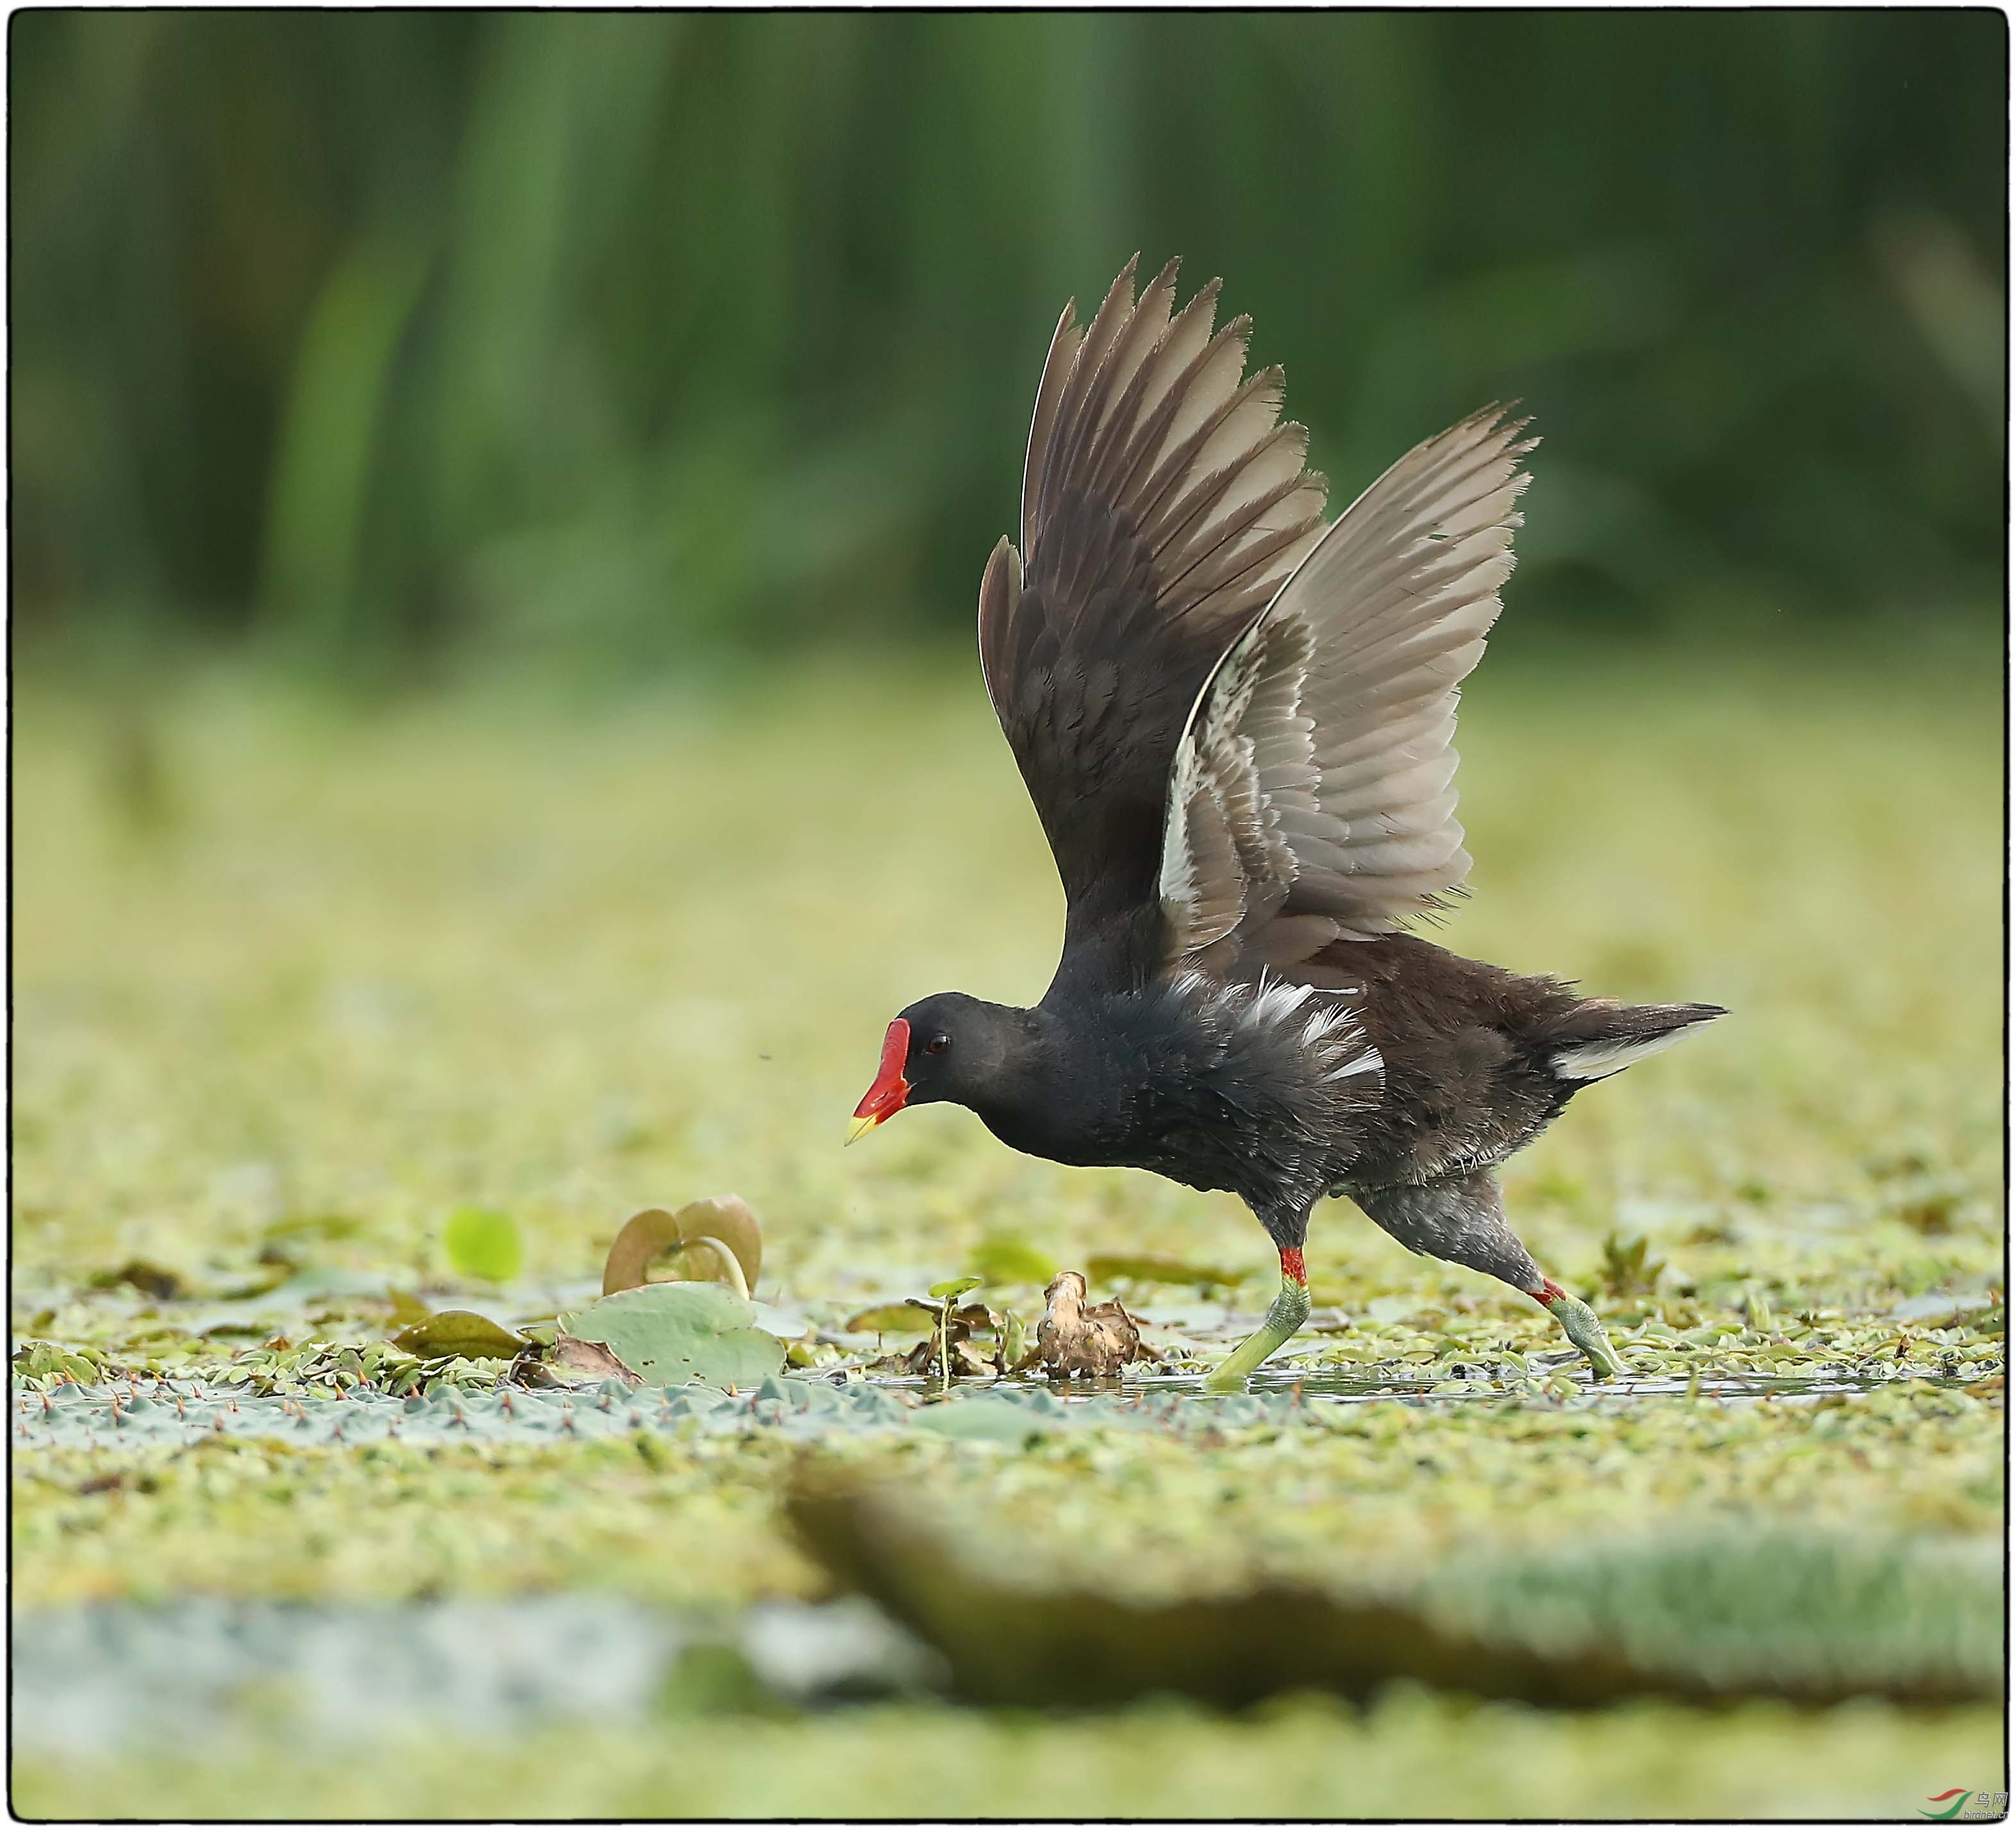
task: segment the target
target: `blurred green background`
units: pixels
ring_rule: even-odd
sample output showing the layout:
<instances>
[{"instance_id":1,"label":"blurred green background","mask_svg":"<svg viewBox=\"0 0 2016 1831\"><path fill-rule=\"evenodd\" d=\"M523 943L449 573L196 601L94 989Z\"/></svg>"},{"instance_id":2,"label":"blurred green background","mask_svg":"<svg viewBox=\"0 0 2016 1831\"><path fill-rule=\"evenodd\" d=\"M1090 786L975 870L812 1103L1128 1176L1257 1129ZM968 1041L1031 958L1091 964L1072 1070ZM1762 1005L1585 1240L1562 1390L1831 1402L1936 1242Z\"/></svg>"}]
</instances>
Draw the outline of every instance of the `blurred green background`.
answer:
<instances>
[{"instance_id":1,"label":"blurred green background","mask_svg":"<svg viewBox=\"0 0 2016 1831\"><path fill-rule=\"evenodd\" d=\"M1028 403L1056 310L1096 297L1129 253L1186 257L1186 286L1222 272L1228 310L1251 311L1341 503L1408 445L1487 399L1523 397L1547 439L1515 597L1521 623L1637 632L1993 614L2003 543L2005 22L1989 11L970 16L27 13L10 23L13 608L27 652L129 650L131 638L251 643L379 680L510 658L626 676L761 646L967 637L981 559L1012 519Z\"/></svg>"}]
</instances>

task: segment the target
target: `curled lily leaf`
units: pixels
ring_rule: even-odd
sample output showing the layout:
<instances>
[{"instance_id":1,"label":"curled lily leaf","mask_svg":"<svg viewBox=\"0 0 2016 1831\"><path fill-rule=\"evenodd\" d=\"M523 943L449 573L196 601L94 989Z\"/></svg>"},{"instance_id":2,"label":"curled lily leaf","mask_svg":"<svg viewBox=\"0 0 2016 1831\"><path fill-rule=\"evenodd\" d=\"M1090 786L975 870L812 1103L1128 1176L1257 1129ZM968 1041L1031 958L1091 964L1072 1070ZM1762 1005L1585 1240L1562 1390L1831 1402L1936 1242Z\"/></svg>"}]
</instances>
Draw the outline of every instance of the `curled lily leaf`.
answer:
<instances>
[{"instance_id":1,"label":"curled lily leaf","mask_svg":"<svg viewBox=\"0 0 2016 1831\"><path fill-rule=\"evenodd\" d=\"M746 1299L757 1284L762 1257L761 1228L753 1214L740 1196L731 1194L691 1202L675 1211L650 1207L632 1215L617 1236L604 1264L603 1295L643 1286L650 1263L661 1255L689 1248L700 1248L700 1257L715 1269L716 1278Z\"/></svg>"}]
</instances>

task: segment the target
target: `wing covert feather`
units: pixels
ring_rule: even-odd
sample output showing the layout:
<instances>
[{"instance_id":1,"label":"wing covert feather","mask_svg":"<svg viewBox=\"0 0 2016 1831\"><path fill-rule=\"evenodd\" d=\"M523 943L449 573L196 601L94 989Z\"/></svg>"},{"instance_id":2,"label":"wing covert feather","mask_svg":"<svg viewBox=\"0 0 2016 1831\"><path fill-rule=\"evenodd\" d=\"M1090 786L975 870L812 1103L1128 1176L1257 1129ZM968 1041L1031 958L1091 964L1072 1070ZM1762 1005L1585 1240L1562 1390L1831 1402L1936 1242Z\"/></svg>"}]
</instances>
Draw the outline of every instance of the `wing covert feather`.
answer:
<instances>
[{"instance_id":1,"label":"wing covert feather","mask_svg":"<svg viewBox=\"0 0 2016 1831\"><path fill-rule=\"evenodd\" d=\"M1459 686L1481 658L1512 563L1518 498L1529 480L1518 462L1537 443L1493 406L1426 441L1395 464L1344 513L1234 644L1198 696L1172 778L1165 844L1172 855L1187 845L1206 801L1226 820L1229 844L1204 857L1166 857L1161 880L1172 962L1208 950L1221 970L1292 966L1334 940L1388 933L1438 908L1461 888L1471 864L1457 819L1453 740ZM1275 682L1271 694L1254 690L1262 674ZM1214 880L1231 860L1237 881Z\"/></svg>"}]
</instances>

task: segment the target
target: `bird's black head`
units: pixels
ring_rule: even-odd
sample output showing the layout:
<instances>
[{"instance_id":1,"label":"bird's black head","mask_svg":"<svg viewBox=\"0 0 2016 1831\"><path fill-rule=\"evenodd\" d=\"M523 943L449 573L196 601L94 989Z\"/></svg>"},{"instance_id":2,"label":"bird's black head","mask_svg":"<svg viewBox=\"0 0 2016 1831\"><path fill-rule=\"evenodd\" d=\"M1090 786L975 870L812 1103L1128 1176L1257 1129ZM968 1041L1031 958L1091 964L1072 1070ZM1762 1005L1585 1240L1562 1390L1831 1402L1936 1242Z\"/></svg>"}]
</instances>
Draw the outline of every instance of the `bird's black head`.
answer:
<instances>
[{"instance_id":1,"label":"bird's black head","mask_svg":"<svg viewBox=\"0 0 2016 1831\"><path fill-rule=\"evenodd\" d=\"M977 1109L1025 1065L1035 1045L1031 1024L1034 1014L950 991L920 1000L905 1009L887 1027L876 1080L858 1106L848 1139L850 1143L906 1106L946 1100Z\"/></svg>"}]
</instances>

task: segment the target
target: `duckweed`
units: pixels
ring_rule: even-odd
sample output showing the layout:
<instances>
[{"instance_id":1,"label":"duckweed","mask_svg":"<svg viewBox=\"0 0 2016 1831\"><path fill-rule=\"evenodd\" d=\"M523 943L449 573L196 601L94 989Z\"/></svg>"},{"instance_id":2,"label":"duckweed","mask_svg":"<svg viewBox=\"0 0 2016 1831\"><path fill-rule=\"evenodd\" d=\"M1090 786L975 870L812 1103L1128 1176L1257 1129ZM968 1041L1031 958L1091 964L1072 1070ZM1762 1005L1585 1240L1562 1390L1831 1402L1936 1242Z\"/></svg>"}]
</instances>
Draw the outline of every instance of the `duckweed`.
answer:
<instances>
[{"instance_id":1,"label":"duckweed","mask_svg":"<svg viewBox=\"0 0 2016 1831\"><path fill-rule=\"evenodd\" d=\"M1053 961L1059 899L1038 830L963 658L778 674L709 703L642 699L588 721L491 689L358 711L221 671L164 688L154 725L177 819L140 847L107 792L101 728L52 682L20 698L16 722L12 1524L17 1606L245 1598L356 1604L582 1593L715 1610L831 1594L785 1525L782 1497L807 1455L927 1485L952 1531L987 1535L1027 1577L1163 1597L1350 1570L1413 1580L1492 1551L1572 1549L1676 1520L1989 1541L2003 1521L1999 718L1993 661L1762 656L1701 676L1656 659L1588 663L1571 682L1498 666L1466 702L1464 802L1477 890L1439 939L1625 998L1710 997L1734 1014L1684 1049L1589 1092L1507 1175L1510 1211L1550 1273L1591 1297L1643 1390L1594 1394L1543 1312L1483 1280L1407 1254L1341 1202L1318 1211L1309 1250L1317 1312L1259 1394L1213 1411L1184 1380L1253 1322L1274 1280L1262 1235L1228 1199L1018 1157L948 1108L909 1113L843 1157L838 1144L890 1013L941 984L1032 999ZM776 1722L736 1714L625 1736L576 1728L496 1744L425 1725L360 1762L239 1732L184 1752L19 1758L14 1802L27 1815L675 1815L1902 1816L1946 1787L2005 1786L1992 1712L1642 1705L1574 1716L1399 1689L1357 1710L1304 1698L1236 1717L1151 1701L1097 1718L1023 1718L923 1701ZM390 1338L429 1311L462 1307L533 1338L599 1295L602 1258L625 1215L733 1188L764 1222L760 1300L805 1321L792 1371L847 1383L859 1429L744 1394L632 1426L621 1399L515 1391L506 1361L406 1354ZM909 1386L852 1396L893 1347L851 1322L967 1274L995 1308L1039 1314L1041 1273L1095 1257L1163 1360L1064 1419L920 1407ZM502 1284L458 1272L445 1230L467 1210L507 1218L524 1257ZM1325 1384L1396 1397L1325 1406ZM175 1401L226 1419L191 1434Z\"/></svg>"}]
</instances>

